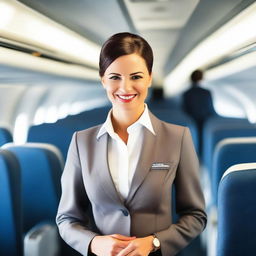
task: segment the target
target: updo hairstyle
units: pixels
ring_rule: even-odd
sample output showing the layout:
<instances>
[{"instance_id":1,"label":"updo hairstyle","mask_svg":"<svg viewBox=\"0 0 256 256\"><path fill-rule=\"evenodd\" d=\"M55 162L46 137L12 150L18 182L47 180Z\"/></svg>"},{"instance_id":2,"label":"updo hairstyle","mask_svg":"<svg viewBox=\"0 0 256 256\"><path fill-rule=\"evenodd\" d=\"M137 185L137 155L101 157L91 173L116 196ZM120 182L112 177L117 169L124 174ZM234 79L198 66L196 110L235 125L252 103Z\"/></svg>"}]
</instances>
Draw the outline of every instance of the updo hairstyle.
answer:
<instances>
[{"instance_id":1,"label":"updo hairstyle","mask_svg":"<svg viewBox=\"0 0 256 256\"><path fill-rule=\"evenodd\" d=\"M119 57L135 53L142 57L145 61L149 74L153 73L152 72L153 60L153 54L152 50L150 46L145 39L138 35L126 32L122 32L124 33L119 33L115 34L108 39L103 45L100 53L99 68L99 74L102 78L105 72L109 65Z\"/></svg>"}]
</instances>

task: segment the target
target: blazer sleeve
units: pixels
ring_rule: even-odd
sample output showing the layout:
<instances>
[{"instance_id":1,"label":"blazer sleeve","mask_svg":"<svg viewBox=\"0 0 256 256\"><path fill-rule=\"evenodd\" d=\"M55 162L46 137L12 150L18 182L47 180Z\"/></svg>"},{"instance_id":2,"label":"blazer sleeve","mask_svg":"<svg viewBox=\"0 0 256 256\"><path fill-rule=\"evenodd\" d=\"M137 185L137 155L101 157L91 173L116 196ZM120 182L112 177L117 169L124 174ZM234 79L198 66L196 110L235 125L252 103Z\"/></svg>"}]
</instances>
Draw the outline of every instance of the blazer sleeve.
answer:
<instances>
[{"instance_id":1,"label":"blazer sleeve","mask_svg":"<svg viewBox=\"0 0 256 256\"><path fill-rule=\"evenodd\" d=\"M72 138L68 153L66 162L64 170L61 179L62 193L60 201L56 218L56 222L58 226L60 234L64 241L72 247L83 255L88 255L90 242L97 234L89 229L90 223L89 218L86 213L88 209L90 203L85 190L82 177L81 166L78 152L77 143L77 134L75 133Z\"/></svg>"},{"instance_id":2,"label":"blazer sleeve","mask_svg":"<svg viewBox=\"0 0 256 256\"><path fill-rule=\"evenodd\" d=\"M176 211L179 216L178 223L172 224L168 229L155 233L161 242L161 247L162 255L174 255L190 243L189 242L201 233L206 226L207 218L206 214L204 210L205 206L204 197L201 189L199 177L199 165L197 156L193 144L191 135L189 129L185 128L181 144L180 159L174 183L175 183L176 199Z\"/></svg>"}]
</instances>

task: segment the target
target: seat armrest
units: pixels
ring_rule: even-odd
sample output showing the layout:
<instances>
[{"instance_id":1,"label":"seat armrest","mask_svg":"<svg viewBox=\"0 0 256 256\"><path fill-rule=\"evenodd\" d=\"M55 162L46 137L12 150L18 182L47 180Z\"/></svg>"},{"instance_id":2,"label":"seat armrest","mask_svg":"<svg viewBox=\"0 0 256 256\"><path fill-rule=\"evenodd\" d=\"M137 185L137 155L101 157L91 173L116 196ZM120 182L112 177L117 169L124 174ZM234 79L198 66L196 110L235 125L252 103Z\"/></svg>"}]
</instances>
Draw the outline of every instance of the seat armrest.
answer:
<instances>
[{"instance_id":1,"label":"seat armrest","mask_svg":"<svg viewBox=\"0 0 256 256\"><path fill-rule=\"evenodd\" d=\"M25 236L24 241L24 256L55 256L58 254L59 248L58 232L57 227L56 225L50 222L44 222L38 224L30 230L29 230Z\"/></svg>"}]
</instances>

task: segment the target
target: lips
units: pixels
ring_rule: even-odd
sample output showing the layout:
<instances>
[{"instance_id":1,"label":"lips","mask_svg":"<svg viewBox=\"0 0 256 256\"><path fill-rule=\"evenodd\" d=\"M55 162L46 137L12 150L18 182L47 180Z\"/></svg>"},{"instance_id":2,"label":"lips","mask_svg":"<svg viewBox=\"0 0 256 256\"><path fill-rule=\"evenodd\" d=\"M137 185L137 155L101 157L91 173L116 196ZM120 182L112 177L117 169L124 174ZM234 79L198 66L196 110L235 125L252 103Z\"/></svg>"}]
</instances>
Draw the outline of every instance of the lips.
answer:
<instances>
[{"instance_id":1,"label":"lips","mask_svg":"<svg viewBox=\"0 0 256 256\"><path fill-rule=\"evenodd\" d=\"M138 95L134 94L129 94L121 95L117 94L117 97L123 102L127 102L125 103L130 102Z\"/></svg>"}]
</instances>

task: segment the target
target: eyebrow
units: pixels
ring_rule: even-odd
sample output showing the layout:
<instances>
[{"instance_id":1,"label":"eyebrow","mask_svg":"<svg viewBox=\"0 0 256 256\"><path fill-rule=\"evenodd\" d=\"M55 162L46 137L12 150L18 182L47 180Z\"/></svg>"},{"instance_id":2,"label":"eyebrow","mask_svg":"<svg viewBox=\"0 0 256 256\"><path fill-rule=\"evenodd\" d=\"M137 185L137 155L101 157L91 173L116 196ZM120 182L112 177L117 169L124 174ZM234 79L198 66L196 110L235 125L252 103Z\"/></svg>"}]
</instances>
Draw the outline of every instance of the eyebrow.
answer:
<instances>
[{"instance_id":1,"label":"eyebrow","mask_svg":"<svg viewBox=\"0 0 256 256\"><path fill-rule=\"evenodd\" d=\"M135 75L140 73L145 74L143 72L139 71L137 72L131 73L130 76ZM107 75L114 75L121 76L121 74L117 73L110 73Z\"/></svg>"},{"instance_id":2,"label":"eyebrow","mask_svg":"<svg viewBox=\"0 0 256 256\"><path fill-rule=\"evenodd\" d=\"M116 73L110 73L107 75L113 75L122 76L120 74Z\"/></svg>"},{"instance_id":3,"label":"eyebrow","mask_svg":"<svg viewBox=\"0 0 256 256\"><path fill-rule=\"evenodd\" d=\"M135 75L139 73L145 74L143 72L139 71L137 72L131 73L130 76L133 75Z\"/></svg>"}]
</instances>

